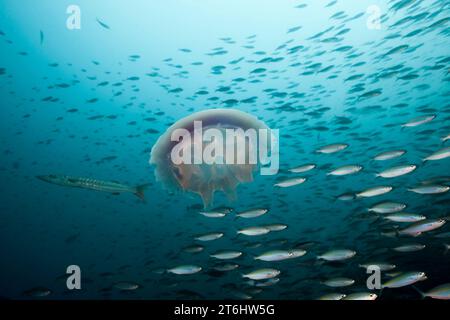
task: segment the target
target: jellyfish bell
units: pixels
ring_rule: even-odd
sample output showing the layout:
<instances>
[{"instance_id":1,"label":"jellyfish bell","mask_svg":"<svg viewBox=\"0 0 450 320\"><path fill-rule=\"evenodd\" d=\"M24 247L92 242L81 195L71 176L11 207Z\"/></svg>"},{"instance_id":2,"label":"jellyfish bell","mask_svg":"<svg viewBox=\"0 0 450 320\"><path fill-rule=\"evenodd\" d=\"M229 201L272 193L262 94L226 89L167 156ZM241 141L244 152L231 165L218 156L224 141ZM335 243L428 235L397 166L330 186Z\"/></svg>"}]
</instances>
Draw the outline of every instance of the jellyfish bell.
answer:
<instances>
[{"instance_id":1,"label":"jellyfish bell","mask_svg":"<svg viewBox=\"0 0 450 320\"><path fill-rule=\"evenodd\" d=\"M195 113L179 120L167 129L165 133L161 135L151 150L150 163L155 166L155 175L157 180L162 182L167 189L196 193L201 196L205 209L212 205L215 191L223 191L230 200L236 200L236 189L239 184L253 181L253 173L260 167L270 162L268 148L273 153L273 147L277 142L273 133L265 123L244 112L233 109L212 109Z\"/></svg>"}]
</instances>

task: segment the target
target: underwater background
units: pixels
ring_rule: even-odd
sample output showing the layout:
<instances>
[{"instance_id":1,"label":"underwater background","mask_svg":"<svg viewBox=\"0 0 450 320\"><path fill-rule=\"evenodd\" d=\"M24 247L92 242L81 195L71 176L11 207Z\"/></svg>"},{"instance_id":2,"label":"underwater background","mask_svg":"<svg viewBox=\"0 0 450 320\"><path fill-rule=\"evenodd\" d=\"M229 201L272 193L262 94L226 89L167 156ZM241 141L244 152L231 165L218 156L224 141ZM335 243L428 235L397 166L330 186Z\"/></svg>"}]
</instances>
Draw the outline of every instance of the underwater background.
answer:
<instances>
[{"instance_id":1,"label":"underwater background","mask_svg":"<svg viewBox=\"0 0 450 320\"><path fill-rule=\"evenodd\" d=\"M382 273L382 282L409 271L425 272L428 279L415 284L422 291L450 282L449 223L415 237L398 235L408 224L391 221L367 209L385 201L406 204L404 212L423 215L430 219L446 219L449 215L450 158L424 162L425 157L449 147L450 119L450 2L422 0L368 1L327 0L323 1L228 0L104 1L0 0L0 131L1 145L0 172L1 190L0 213L0 296L9 299L313 299L334 292L346 294L368 291L366 270L359 266L376 260L396 265L394 270ZM235 108L260 118L271 128L280 130L280 173L272 176L255 175L253 183L238 185L238 200L231 202L218 192L213 205L230 207L234 211L221 218L209 218L198 213L204 208L197 194L167 191L154 177L154 167L149 164L150 151L160 135L174 122L195 112L215 108ZM129 192L118 195L45 183L35 176L57 174L119 182L134 186L149 183L142 201ZM297 248L307 250L304 256L284 261L268 262L253 259L268 250ZM381 299L421 299L420 294L410 286L372 291ZM259 268L274 268L281 271L276 281L254 282L241 276ZM357 255L342 262L322 261L316 257L332 249L353 249ZM286 229L254 237L237 234L243 227L282 224ZM66 267L77 264L81 269L81 290L66 289ZM415 171L390 179L375 176L384 170L401 165L416 165ZM355 197L361 190L386 185L393 191L374 197ZM70 4L80 8L80 29L67 28ZM179 265L199 265L202 271L189 275L178 275L166 271ZM224 262L209 256L219 250L238 250L242 256ZM360 165L361 171L339 177L326 173L345 165ZM265 215L250 219L237 218L235 213L255 208L269 209ZM421 194L408 189L429 184L442 186L442 193ZM287 188L273 186L284 178L306 177L305 183ZM349 145L343 150L331 154L316 152L320 147L338 143ZM404 155L383 161L373 160L377 154L394 150L404 150ZM330 287L325 280L345 277L355 281L351 286ZM225 234L219 240L200 242L193 238L213 231ZM316 165L311 171L294 174L289 169L308 163ZM413 244L426 245L410 252L399 252L392 248ZM225 263L234 264L228 272L218 268Z\"/></svg>"}]
</instances>

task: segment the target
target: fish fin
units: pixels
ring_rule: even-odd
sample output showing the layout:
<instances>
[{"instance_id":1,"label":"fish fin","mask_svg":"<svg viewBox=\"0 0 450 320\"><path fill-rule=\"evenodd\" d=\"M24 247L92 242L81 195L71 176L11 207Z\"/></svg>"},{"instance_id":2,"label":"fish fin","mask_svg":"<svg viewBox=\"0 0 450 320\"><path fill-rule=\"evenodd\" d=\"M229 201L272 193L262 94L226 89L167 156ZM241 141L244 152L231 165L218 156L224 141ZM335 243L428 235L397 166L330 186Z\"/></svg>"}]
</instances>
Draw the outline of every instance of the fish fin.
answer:
<instances>
[{"instance_id":1,"label":"fish fin","mask_svg":"<svg viewBox=\"0 0 450 320\"><path fill-rule=\"evenodd\" d=\"M134 194L140 199L143 201L145 201L145 197L144 193L145 189L151 185L151 183L147 183L142 185L136 186L135 190L136 190Z\"/></svg>"}]
</instances>

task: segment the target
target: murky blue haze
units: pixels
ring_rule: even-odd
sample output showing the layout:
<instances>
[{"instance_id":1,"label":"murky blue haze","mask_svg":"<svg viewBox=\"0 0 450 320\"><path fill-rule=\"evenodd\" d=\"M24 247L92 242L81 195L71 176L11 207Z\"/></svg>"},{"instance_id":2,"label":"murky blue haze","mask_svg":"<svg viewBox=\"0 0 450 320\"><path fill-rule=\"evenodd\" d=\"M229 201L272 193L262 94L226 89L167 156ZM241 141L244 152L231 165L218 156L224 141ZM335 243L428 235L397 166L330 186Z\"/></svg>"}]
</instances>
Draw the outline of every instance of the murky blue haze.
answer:
<instances>
[{"instance_id":1,"label":"murky blue haze","mask_svg":"<svg viewBox=\"0 0 450 320\"><path fill-rule=\"evenodd\" d=\"M396 265L395 269L381 273L383 284L399 272L424 271L429 279L415 284L422 291L449 282L449 223L415 237L397 234L411 223L395 222L367 209L389 200L407 205L403 212L424 215L430 220L449 217L450 158L422 161L428 156L449 146L450 121L450 2L430 0L306 1L231 0L223 1L104 1L0 0L0 154L1 199L0 204L0 297L18 299L158 299L233 298L314 299L331 292L366 292L366 270L358 265L379 261ZM149 164L149 154L158 137L174 122L197 111L215 108L234 108L258 117L273 129L280 129L280 172L272 177L256 174L254 182L238 186L238 200L231 202L217 192L214 205L231 207L235 210L222 218L209 218L199 214L203 207L198 194L169 192L154 177L154 167ZM126 183L133 186L149 183L143 202L130 193L113 194L46 183L35 176L59 174ZM275 262L256 261L254 257L272 249L306 249L303 257ZM375 291L379 299L420 299L420 295L410 286ZM281 271L278 282L253 282L241 276L259 268L274 268ZM255 237L235 234L239 229L276 223L287 225L287 229ZM353 258L337 263L323 262L316 257L329 250L342 248L357 251ZM66 266L79 264L82 274L82 290L66 290ZM413 172L390 179L375 176L387 168L411 164L418 166ZM81 30L66 28L68 5L77 4L81 10ZM193 275L175 275L165 270L185 264L199 265L203 270ZM374 197L353 197L355 193L377 186L392 186L393 191ZM226 249L242 251L242 256L230 261L215 260L209 254ZM254 208L268 208L268 214L252 219L236 218L236 212ZM351 164L363 166L360 172L342 176L326 175L334 169ZM330 288L325 280L343 276L356 281L350 287ZM288 177L307 177L305 183L284 189L273 185ZM406 150L404 155L385 161L373 160L378 153L394 150ZM197 235L216 231L225 233L222 238L207 243L194 240ZM316 152L317 148L336 143L349 145L344 150L330 154ZM440 194L420 194L407 189L432 185L443 187ZM392 248L413 243L426 245L422 250L405 253ZM317 165L312 171L295 174L288 170L308 162ZM235 270L223 272L214 269L226 262L240 265ZM194 254L182 249L194 245L203 245L204 251Z\"/></svg>"}]
</instances>

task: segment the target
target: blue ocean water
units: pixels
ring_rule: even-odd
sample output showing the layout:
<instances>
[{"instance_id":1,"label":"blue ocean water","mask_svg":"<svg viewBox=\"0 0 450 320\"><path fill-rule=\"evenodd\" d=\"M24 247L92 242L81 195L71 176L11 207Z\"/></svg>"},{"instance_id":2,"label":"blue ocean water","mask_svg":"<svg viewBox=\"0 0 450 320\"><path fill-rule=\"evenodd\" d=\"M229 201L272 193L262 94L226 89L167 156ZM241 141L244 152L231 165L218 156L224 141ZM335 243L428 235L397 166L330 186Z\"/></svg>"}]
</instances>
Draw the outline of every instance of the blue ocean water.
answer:
<instances>
[{"instance_id":1,"label":"blue ocean water","mask_svg":"<svg viewBox=\"0 0 450 320\"><path fill-rule=\"evenodd\" d=\"M396 276L393 272L424 271L428 279L416 285L425 291L449 281L450 254L446 254L450 236L448 224L414 237L397 234L411 223L390 221L385 214L367 211L375 205L389 201L407 205L403 212L422 215L430 219L446 219L449 215L449 157L424 162L425 158L448 147L449 123L450 20L449 1L409 0L383 1L271 1L267 0L227 1L23 1L2 0L0 14L1 177L0 228L0 297L18 299L182 299L205 298L314 299L331 292L351 293L368 291L366 270L359 265L371 262L395 263L396 269L382 273L382 283ZM204 208L197 194L167 191L154 177L154 166L149 164L150 151L160 135L173 123L196 112L216 108L234 108L258 117L271 128L280 130L280 172L273 176L255 175L254 182L238 185L238 199L232 203L221 193L216 194L215 205L234 209L223 218L209 218L198 214ZM49 184L35 177L54 174L118 181L133 186L149 183L143 202L131 193L115 194ZM296 248L308 251L303 257L273 262L257 261L254 257L273 249L288 250ZM239 250L243 256L226 262L240 265L231 271L217 271L221 262L209 256L218 250ZM382 299L420 299L420 295L411 286L374 292ZM241 276L259 268L274 268L281 272L274 283L251 281ZM355 257L338 263L323 262L316 257L333 248L355 250ZM252 238L235 232L249 226L262 226L276 223L288 228ZM81 270L82 290L66 289L66 267L77 264ZM416 165L415 171L390 179L375 176L384 170L401 165ZM374 197L355 197L360 191L379 186L391 186L393 191ZM166 271L180 265L199 265L203 270L191 275L176 275ZM267 208L269 213L253 219L236 218L236 213L255 208ZM344 165L361 165L360 172L342 176L326 174ZM355 281L352 286L333 288L326 285L326 280L344 276ZM306 177L304 184L280 189L273 185L289 177ZM402 156L383 161L373 160L377 154L394 150L406 151ZM321 147L337 143L348 145L344 150L331 154L316 152ZM423 194L408 190L420 186L441 186L443 193ZM198 242L196 235L219 231L225 236L210 242ZM75 13L66 9L71 5L78 5L80 28L68 29ZM400 245L423 244L424 249L408 253L392 250ZM310 163L316 165L312 171L295 174L288 169ZM183 249L192 245L202 245L203 251L194 254Z\"/></svg>"}]
</instances>

